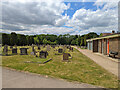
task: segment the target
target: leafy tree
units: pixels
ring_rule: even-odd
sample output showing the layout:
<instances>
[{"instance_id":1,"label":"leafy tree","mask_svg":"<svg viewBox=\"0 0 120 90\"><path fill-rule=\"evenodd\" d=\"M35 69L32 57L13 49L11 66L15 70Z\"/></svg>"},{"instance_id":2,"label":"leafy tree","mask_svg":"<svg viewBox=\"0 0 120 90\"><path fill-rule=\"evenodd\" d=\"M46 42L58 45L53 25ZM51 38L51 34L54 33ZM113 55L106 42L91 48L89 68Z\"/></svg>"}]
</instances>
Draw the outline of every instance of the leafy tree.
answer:
<instances>
[{"instance_id":1,"label":"leafy tree","mask_svg":"<svg viewBox=\"0 0 120 90\"><path fill-rule=\"evenodd\" d=\"M17 35L14 31L13 33L12 31L10 39L10 43L12 46L17 44Z\"/></svg>"},{"instance_id":2,"label":"leafy tree","mask_svg":"<svg viewBox=\"0 0 120 90\"><path fill-rule=\"evenodd\" d=\"M76 44L76 40L72 40L71 45L75 45Z\"/></svg>"},{"instance_id":3,"label":"leafy tree","mask_svg":"<svg viewBox=\"0 0 120 90\"><path fill-rule=\"evenodd\" d=\"M100 37L104 36L103 35L102 32L99 36Z\"/></svg>"},{"instance_id":4,"label":"leafy tree","mask_svg":"<svg viewBox=\"0 0 120 90\"><path fill-rule=\"evenodd\" d=\"M5 44L10 45L10 35L8 34L3 33L1 38L2 40L2 44L5 45Z\"/></svg>"},{"instance_id":5,"label":"leafy tree","mask_svg":"<svg viewBox=\"0 0 120 90\"><path fill-rule=\"evenodd\" d=\"M81 37L81 41L80 46L84 46L84 39L85 38Z\"/></svg>"}]
</instances>

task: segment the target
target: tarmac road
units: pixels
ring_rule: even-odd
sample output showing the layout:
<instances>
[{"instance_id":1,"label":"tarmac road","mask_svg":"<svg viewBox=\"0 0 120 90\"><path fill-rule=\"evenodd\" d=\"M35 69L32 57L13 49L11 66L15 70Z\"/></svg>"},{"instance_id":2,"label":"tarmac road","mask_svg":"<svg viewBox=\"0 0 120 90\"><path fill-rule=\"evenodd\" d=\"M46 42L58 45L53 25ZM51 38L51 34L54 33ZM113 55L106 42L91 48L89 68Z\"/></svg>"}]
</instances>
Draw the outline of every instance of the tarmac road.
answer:
<instances>
[{"instance_id":1,"label":"tarmac road","mask_svg":"<svg viewBox=\"0 0 120 90\"><path fill-rule=\"evenodd\" d=\"M21 72L13 70L8 69L6 68L2 68L2 88L91 88L91 90L94 88L99 88L99 87L88 84L85 84L81 83L81 84L74 82L75 83L71 82L68 82L64 80L55 79L55 78L46 77L41 75L29 73ZM103 90L102 88L101 90Z\"/></svg>"}]
</instances>

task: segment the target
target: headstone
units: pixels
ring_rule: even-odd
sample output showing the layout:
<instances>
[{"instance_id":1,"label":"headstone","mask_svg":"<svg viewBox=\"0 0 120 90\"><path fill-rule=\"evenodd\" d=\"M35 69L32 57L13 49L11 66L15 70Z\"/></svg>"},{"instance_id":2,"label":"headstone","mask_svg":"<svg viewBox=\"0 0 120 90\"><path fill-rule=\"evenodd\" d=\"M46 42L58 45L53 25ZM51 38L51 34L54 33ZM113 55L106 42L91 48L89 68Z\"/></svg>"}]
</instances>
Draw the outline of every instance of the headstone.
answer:
<instances>
[{"instance_id":1,"label":"headstone","mask_svg":"<svg viewBox=\"0 0 120 90\"><path fill-rule=\"evenodd\" d=\"M35 51L34 46L32 43L32 52L34 52Z\"/></svg>"},{"instance_id":2,"label":"headstone","mask_svg":"<svg viewBox=\"0 0 120 90\"><path fill-rule=\"evenodd\" d=\"M13 46L10 46L10 49L13 49Z\"/></svg>"},{"instance_id":3,"label":"headstone","mask_svg":"<svg viewBox=\"0 0 120 90\"><path fill-rule=\"evenodd\" d=\"M68 53L64 53L63 56L63 60L68 60Z\"/></svg>"},{"instance_id":4,"label":"headstone","mask_svg":"<svg viewBox=\"0 0 120 90\"><path fill-rule=\"evenodd\" d=\"M20 55L27 55L27 49L29 48L20 48Z\"/></svg>"},{"instance_id":5,"label":"headstone","mask_svg":"<svg viewBox=\"0 0 120 90\"><path fill-rule=\"evenodd\" d=\"M4 52L7 57L8 53L8 45L5 45L3 49L3 54Z\"/></svg>"},{"instance_id":6,"label":"headstone","mask_svg":"<svg viewBox=\"0 0 120 90\"><path fill-rule=\"evenodd\" d=\"M63 53L63 60L69 60L69 56L70 57L72 56L68 53Z\"/></svg>"},{"instance_id":7,"label":"headstone","mask_svg":"<svg viewBox=\"0 0 120 90\"><path fill-rule=\"evenodd\" d=\"M59 48L58 51L58 53L63 53L63 49Z\"/></svg>"},{"instance_id":8,"label":"headstone","mask_svg":"<svg viewBox=\"0 0 120 90\"><path fill-rule=\"evenodd\" d=\"M69 50L73 52L73 47L70 47Z\"/></svg>"},{"instance_id":9,"label":"headstone","mask_svg":"<svg viewBox=\"0 0 120 90\"><path fill-rule=\"evenodd\" d=\"M14 45L15 48L17 48L17 45Z\"/></svg>"},{"instance_id":10,"label":"headstone","mask_svg":"<svg viewBox=\"0 0 120 90\"><path fill-rule=\"evenodd\" d=\"M50 46L53 48L55 48L55 45Z\"/></svg>"},{"instance_id":11,"label":"headstone","mask_svg":"<svg viewBox=\"0 0 120 90\"><path fill-rule=\"evenodd\" d=\"M17 54L17 48L13 48L12 50L12 54Z\"/></svg>"},{"instance_id":12,"label":"headstone","mask_svg":"<svg viewBox=\"0 0 120 90\"><path fill-rule=\"evenodd\" d=\"M38 50L40 50L40 46L38 46Z\"/></svg>"},{"instance_id":13,"label":"headstone","mask_svg":"<svg viewBox=\"0 0 120 90\"><path fill-rule=\"evenodd\" d=\"M65 52L66 51L66 47L64 45L63 47L63 51Z\"/></svg>"},{"instance_id":14,"label":"headstone","mask_svg":"<svg viewBox=\"0 0 120 90\"><path fill-rule=\"evenodd\" d=\"M45 45L43 45L43 48L45 48Z\"/></svg>"},{"instance_id":15,"label":"headstone","mask_svg":"<svg viewBox=\"0 0 120 90\"><path fill-rule=\"evenodd\" d=\"M48 56L48 52L46 51L40 51L39 56L41 58L46 58Z\"/></svg>"},{"instance_id":16,"label":"headstone","mask_svg":"<svg viewBox=\"0 0 120 90\"><path fill-rule=\"evenodd\" d=\"M47 51L50 51L50 47L51 46L47 45Z\"/></svg>"}]
</instances>

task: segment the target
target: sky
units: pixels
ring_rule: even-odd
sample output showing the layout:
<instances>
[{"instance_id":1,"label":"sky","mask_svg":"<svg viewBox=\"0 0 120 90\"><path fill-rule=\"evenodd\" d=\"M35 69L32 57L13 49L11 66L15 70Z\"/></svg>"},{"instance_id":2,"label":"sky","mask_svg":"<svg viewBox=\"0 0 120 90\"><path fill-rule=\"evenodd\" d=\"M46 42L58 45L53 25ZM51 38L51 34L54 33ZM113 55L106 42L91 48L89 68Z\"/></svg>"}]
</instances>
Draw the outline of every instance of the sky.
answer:
<instances>
[{"instance_id":1,"label":"sky","mask_svg":"<svg viewBox=\"0 0 120 90\"><path fill-rule=\"evenodd\" d=\"M86 34L90 32L94 32L98 34L103 33L111 33L112 30L118 31L118 0L115 0L110 2L110 0L95 0L92 2L91 2L84 0L79 1L71 0L72 1L68 0L2 0L1 5L2 7L0 17L2 17L2 21L0 21L0 25L1 23L2 27L0 27L0 32L7 33L15 32L21 34L31 35L40 34L55 34L57 35L62 34L81 35Z\"/></svg>"}]
</instances>

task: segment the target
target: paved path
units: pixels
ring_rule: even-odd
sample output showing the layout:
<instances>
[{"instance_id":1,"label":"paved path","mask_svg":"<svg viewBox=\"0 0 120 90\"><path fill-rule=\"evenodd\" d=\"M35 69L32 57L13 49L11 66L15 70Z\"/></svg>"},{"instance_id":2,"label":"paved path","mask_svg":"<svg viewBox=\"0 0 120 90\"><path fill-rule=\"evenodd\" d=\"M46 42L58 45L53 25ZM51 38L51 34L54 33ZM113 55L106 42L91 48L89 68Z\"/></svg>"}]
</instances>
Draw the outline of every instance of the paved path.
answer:
<instances>
[{"instance_id":1,"label":"paved path","mask_svg":"<svg viewBox=\"0 0 120 90\"><path fill-rule=\"evenodd\" d=\"M51 78L45 77L40 75L28 73L20 72L13 70L11 70L4 68L2 70L2 80L3 78L2 83L2 87L5 88L98 88L98 87L87 84L83 84L73 83L62 80ZM101 90L103 90L102 88Z\"/></svg>"},{"instance_id":2,"label":"paved path","mask_svg":"<svg viewBox=\"0 0 120 90\"><path fill-rule=\"evenodd\" d=\"M75 47L77 49L82 53L94 61L95 62L110 72L113 73L113 74L118 76L118 70L120 70L120 62L118 67L118 63L109 59L109 58L104 56L104 55L99 55L99 54L96 54L90 51L90 50L87 50L87 49L82 49ZM119 69L118 68L119 68ZM120 73L119 73L120 74ZM120 75L119 76L120 76Z\"/></svg>"}]
</instances>

